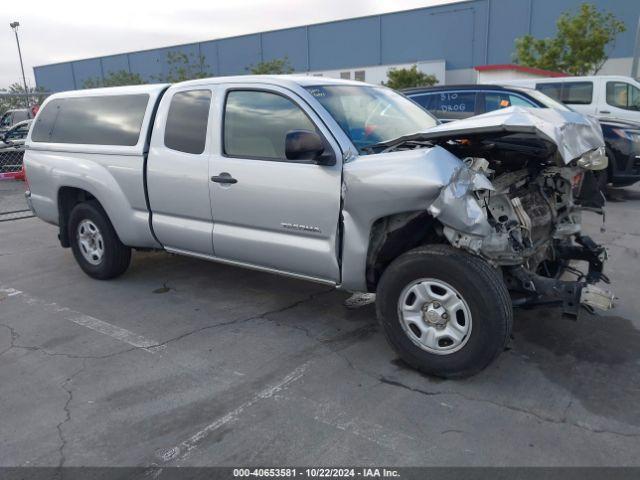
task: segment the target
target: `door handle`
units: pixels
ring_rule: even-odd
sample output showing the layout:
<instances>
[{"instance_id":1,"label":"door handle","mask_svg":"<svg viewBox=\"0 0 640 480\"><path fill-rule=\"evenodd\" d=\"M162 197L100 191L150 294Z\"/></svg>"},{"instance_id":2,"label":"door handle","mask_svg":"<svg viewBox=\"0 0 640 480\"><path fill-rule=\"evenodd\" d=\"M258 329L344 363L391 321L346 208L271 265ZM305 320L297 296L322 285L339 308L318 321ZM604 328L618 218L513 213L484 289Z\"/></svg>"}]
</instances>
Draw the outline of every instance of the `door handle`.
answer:
<instances>
[{"instance_id":1,"label":"door handle","mask_svg":"<svg viewBox=\"0 0 640 480\"><path fill-rule=\"evenodd\" d=\"M602 110L598 113L606 114L610 114L611 112L607 110Z\"/></svg>"},{"instance_id":2,"label":"door handle","mask_svg":"<svg viewBox=\"0 0 640 480\"><path fill-rule=\"evenodd\" d=\"M211 177L211 181L222 184L233 184L237 183L237 179L233 178L230 174L226 172L223 172L219 174L219 175Z\"/></svg>"}]
</instances>

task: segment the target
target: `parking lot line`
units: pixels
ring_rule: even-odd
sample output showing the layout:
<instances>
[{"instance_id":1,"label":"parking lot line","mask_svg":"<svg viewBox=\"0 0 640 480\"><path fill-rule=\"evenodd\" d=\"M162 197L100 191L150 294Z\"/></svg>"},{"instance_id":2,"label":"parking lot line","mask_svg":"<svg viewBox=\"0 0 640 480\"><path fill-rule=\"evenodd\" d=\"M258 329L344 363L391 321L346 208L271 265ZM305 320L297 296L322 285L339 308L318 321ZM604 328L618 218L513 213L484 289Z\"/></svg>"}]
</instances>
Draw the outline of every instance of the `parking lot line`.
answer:
<instances>
[{"instance_id":1,"label":"parking lot line","mask_svg":"<svg viewBox=\"0 0 640 480\"><path fill-rule=\"evenodd\" d=\"M237 420L243 412L261 400L266 399L271 397L302 377L308 367L308 362L296 368L276 383L265 388L237 407L223 416L218 418L180 443L170 448L163 450L163 454L158 457L165 463L177 459L184 460L198 445L203 440L213 432L226 425Z\"/></svg>"},{"instance_id":2,"label":"parking lot line","mask_svg":"<svg viewBox=\"0 0 640 480\"><path fill-rule=\"evenodd\" d=\"M76 324L98 332L135 347L140 348L150 353L154 353L165 346L159 346L160 342L147 338L125 329L66 307L63 307L54 302L48 302L44 300L36 298L22 291L13 288L0 286L0 294L4 294L8 298L18 298L28 305L38 305L49 311L59 313L63 313L65 319Z\"/></svg>"}]
</instances>

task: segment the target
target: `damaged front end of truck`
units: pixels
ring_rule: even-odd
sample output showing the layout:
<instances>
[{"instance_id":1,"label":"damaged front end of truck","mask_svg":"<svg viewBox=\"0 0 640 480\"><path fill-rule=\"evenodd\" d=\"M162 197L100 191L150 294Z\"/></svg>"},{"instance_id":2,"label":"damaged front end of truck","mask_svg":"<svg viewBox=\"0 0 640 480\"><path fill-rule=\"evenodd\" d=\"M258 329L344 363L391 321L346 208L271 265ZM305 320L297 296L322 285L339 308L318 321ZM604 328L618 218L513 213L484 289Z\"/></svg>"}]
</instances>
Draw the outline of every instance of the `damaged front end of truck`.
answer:
<instances>
[{"instance_id":1,"label":"damaged front end of truck","mask_svg":"<svg viewBox=\"0 0 640 480\"><path fill-rule=\"evenodd\" d=\"M604 214L602 193L598 190L586 191L585 177L607 166L601 130L596 121L580 114L543 109L510 108L438 126L424 133L389 144L383 153L426 149L437 150L441 147L462 161L454 165L448 160L441 160L439 172L446 171L448 178L439 186L429 185L436 198L426 198L428 217L434 221L439 240L483 258L501 272L515 306L560 305L566 315L576 316L581 306L590 310L613 308L613 295L594 284L609 281L602 268L607 257L606 249L581 232L581 212L586 209ZM425 218L416 213L397 217L374 230L368 261L372 265L393 235L410 223ZM434 156L426 161L437 163L439 158ZM406 232L396 236L402 239L409 236Z\"/></svg>"},{"instance_id":2,"label":"damaged front end of truck","mask_svg":"<svg viewBox=\"0 0 640 480\"><path fill-rule=\"evenodd\" d=\"M609 280L603 272L603 265L607 258L606 249L581 232L581 215L584 205L599 204L601 193L597 189L590 192L580 191L585 177L607 166L602 135L596 122L578 114L548 110L508 110L438 127L439 134L431 132L428 136L455 155L465 159L465 164L455 170L448 183L427 210L443 224L443 234L451 245L479 255L503 271L505 281L514 298L514 306L561 304L565 315L576 315L580 307L606 309L613 307L613 295L593 284ZM573 265L577 262L586 263L586 271L579 270Z\"/></svg>"}]
</instances>

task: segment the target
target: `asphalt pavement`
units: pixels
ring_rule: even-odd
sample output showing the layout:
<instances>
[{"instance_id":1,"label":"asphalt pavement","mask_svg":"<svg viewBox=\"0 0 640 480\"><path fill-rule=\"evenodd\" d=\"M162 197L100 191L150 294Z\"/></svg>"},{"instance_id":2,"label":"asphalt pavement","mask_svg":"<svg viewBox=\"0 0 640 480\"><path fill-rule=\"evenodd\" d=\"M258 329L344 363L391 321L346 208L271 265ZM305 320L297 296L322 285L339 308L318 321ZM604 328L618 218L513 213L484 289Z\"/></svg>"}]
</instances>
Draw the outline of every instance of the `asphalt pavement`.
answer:
<instances>
[{"instance_id":1,"label":"asphalt pavement","mask_svg":"<svg viewBox=\"0 0 640 480\"><path fill-rule=\"evenodd\" d=\"M611 259L606 268L618 297L616 309L600 315L582 314L577 321L562 318L556 308L516 312L513 338L507 350L485 372L467 380L447 381L426 377L406 367L387 345L377 325L373 305L350 311L341 304L349 295L320 285L164 253L135 253L130 270L120 279L103 282L87 278L75 263L70 250L59 247L56 228L34 217L0 223L0 466L298 465L493 466L603 466L640 465L640 289L640 187L617 190L608 207L606 230L601 232L601 218L585 212L586 231L609 246ZM23 207L20 182L0 182L0 212Z\"/></svg>"}]
</instances>

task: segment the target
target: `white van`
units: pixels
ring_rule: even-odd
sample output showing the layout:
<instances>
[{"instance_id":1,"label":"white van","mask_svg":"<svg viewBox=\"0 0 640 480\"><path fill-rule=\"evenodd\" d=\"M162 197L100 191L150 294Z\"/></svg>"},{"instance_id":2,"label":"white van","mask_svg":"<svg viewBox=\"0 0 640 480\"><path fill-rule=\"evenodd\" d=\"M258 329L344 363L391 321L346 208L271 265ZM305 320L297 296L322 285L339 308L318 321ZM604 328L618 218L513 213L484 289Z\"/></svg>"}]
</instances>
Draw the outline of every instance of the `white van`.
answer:
<instances>
[{"instance_id":1,"label":"white van","mask_svg":"<svg viewBox=\"0 0 640 480\"><path fill-rule=\"evenodd\" d=\"M501 81L502 84L515 85L534 88L582 113L593 115L599 118L617 118L631 121L640 122L640 83L630 77L625 76L604 75L600 76L594 76L528 79Z\"/></svg>"}]
</instances>

